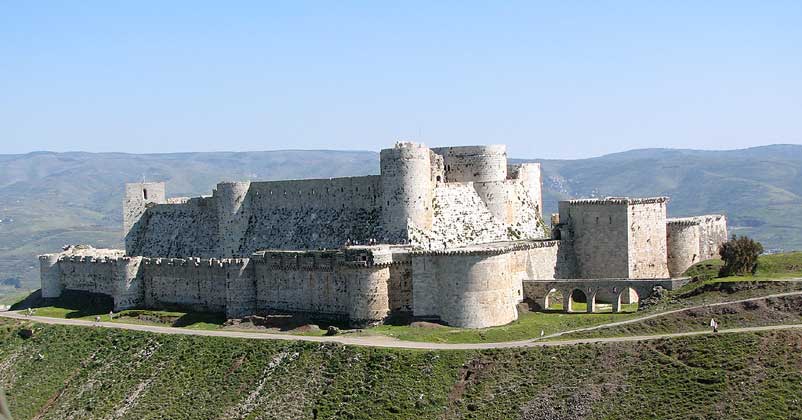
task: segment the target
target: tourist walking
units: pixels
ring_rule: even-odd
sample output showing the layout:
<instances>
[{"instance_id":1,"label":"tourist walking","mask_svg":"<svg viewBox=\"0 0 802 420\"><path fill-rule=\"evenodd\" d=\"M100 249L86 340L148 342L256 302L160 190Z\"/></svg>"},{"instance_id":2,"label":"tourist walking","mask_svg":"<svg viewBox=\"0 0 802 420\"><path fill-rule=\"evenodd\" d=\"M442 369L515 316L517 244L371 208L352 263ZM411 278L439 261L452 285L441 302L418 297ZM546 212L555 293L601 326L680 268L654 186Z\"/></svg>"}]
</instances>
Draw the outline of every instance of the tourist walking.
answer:
<instances>
[{"instance_id":1,"label":"tourist walking","mask_svg":"<svg viewBox=\"0 0 802 420\"><path fill-rule=\"evenodd\" d=\"M711 318L710 324L710 328L711 326L713 332L716 333L718 332L718 327L719 325L717 321L713 318Z\"/></svg>"}]
</instances>

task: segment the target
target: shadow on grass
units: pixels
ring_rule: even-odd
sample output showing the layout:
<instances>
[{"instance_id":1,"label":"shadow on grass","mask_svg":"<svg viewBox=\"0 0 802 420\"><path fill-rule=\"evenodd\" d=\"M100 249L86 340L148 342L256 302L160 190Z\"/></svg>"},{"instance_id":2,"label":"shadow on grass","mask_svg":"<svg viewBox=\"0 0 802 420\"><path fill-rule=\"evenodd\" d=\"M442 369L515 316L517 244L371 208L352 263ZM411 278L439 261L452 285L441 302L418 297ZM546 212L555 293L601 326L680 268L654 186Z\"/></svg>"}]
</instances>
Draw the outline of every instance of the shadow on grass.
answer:
<instances>
[{"instance_id":1,"label":"shadow on grass","mask_svg":"<svg viewBox=\"0 0 802 420\"><path fill-rule=\"evenodd\" d=\"M111 297L105 295L79 291L65 290L59 298L51 299L42 298L40 289L32 293L22 300L11 306L10 310L18 310L33 309L45 307L53 307L66 310L65 318L77 318L100 315L109 313L113 308L113 301Z\"/></svg>"},{"instance_id":2,"label":"shadow on grass","mask_svg":"<svg viewBox=\"0 0 802 420\"><path fill-rule=\"evenodd\" d=\"M197 324L208 324L220 326L223 326L226 320L225 314L221 313L189 312L181 316L172 323L172 327L190 327Z\"/></svg>"}]
</instances>

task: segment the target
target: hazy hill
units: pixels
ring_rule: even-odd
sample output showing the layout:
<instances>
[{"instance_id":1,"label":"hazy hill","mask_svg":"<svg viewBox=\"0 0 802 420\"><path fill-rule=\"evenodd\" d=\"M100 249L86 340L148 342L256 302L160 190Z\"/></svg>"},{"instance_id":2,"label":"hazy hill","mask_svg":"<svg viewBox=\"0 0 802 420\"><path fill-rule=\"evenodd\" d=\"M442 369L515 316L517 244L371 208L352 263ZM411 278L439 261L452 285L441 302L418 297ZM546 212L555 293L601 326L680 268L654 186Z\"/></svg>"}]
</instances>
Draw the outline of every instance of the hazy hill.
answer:
<instances>
[{"instance_id":1,"label":"hazy hill","mask_svg":"<svg viewBox=\"0 0 802 420\"><path fill-rule=\"evenodd\" d=\"M122 184L142 180L167 180L168 194L172 196L208 194L216 183L222 180L263 180L329 177L378 173L378 154L373 152L309 151L274 151L270 152L153 154L87 153L81 152L61 153L39 152L21 155L0 155L0 295L4 292L3 281L20 277L24 286L35 287L39 281L36 254L57 251L63 244L88 242L98 246L120 246ZM645 149L580 160L543 160L546 213L555 211L557 199L572 197L629 195L636 196L668 195L673 197L668 210L673 217L722 211L729 215L733 232L751 235L762 241L767 248L802 249L802 145L774 145L734 151L710 151Z\"/></svg>"}]
</instances>

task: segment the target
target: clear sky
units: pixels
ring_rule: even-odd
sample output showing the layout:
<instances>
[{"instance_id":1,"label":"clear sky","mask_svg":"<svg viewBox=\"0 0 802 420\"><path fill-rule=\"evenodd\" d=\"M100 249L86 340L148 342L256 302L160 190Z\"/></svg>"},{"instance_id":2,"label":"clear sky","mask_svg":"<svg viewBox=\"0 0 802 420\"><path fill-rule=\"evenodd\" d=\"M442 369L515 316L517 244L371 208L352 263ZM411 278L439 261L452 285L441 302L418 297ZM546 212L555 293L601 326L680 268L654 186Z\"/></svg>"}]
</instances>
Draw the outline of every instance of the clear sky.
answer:
<instances>
[{"instance_id":1,"label":"clear sky","mask_svg":"<svg viewBox=\"0 0 802 420\"><path fill-rule=\"evenodd\" d=\"M775 143L802 143L802 1L663 1L439 2L260 1L101 1L8 1L0 3L0 153L22 153L35 150L151 152L296 149L345 149L378 150L401 138L433 145L507 143L513 157L576 158L646 147L728 149Z\"/></svg>"}]
</instances>

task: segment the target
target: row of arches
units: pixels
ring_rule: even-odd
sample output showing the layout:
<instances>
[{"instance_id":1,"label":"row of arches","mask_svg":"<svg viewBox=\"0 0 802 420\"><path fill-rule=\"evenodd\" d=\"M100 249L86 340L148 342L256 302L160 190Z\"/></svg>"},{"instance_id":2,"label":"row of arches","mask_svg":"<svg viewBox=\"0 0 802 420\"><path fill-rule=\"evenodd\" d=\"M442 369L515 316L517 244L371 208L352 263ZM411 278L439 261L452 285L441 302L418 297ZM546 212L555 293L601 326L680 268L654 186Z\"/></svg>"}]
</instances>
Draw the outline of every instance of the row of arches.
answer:
<instances>
[{"instance_id":1,"label":"row of arches","mask_svg":"<svg viewBox=\"0 0 802 420\"><path fill-rule=\"evenodd\" d=\"M551 289L545 297L543 309L547 311L578 312L596 313L609 312L633 312L637 311L640 298L636 290L630 287L626 287L619 291L615 289L611 291L600 290L590 293L578 288L563 290L559 290L555 288Z\"/></svg>"}]
</instances>

